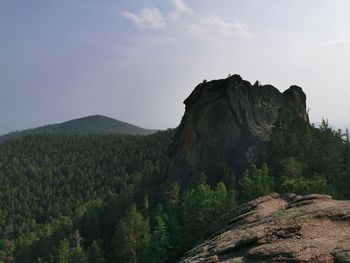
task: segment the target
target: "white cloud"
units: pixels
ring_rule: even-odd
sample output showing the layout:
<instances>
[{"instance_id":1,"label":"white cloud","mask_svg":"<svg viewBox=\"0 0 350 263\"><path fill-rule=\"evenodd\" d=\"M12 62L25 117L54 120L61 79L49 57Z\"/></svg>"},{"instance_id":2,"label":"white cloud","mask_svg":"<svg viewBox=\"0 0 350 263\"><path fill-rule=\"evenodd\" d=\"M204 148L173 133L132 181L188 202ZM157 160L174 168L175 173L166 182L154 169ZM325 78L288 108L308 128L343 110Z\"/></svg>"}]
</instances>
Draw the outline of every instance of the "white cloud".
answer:
<instances>
[{"instance_id":1,"label":"white cloud","mask_svg":"<svg viewBox=\"0 0 350 263\"><path fill-rule=\"evenodd\" d=\"M339 40L335 40L324 43L322 46L328 48L341 48L350 47L350 39L337 39Z\"/></svg>"},{"instance_id":2,"label":"white cloud","mask_svg":"<svg viewBox=\"0 0 350 263\"><path fill-rule=\"evenodd\" d=\"M140 10L138 14L132 13L127 11L122 13L123 16L128 19L132 21L136 26L140 28L151 29L164 29L166 24L165 18L164 18L162 14L157 8L153 7L147 7L141 10Z\"/></svg>"},{"instance_id":3,"label":"white cloud","mask_svg":"<svg viewBox=\"0 0 350 263\"><path fill-rule=\"evenodd\" d=\"M190 37L193 38L198 38L202 32L202 28L199 26L195 24L189 24L191 25L187 25L185 29L185 34Z\"/></svg>"},{"instance_id":4,"label":"white cloud","mask_svg":"<svg viewBox=\"0 0 350 263\"><path fill-rule=\"evenodd\" d=\"M171 13L171 17L175 19L177 19L178 18L180 14L192 14L193 12L193 10L185 4L186 3L182 0L172 0L173 5L175 10Z\"/></svg>"},{"instance_id":5,"label":"white cloud","mask_svg":"<svg viewBox=\"0 0 350 263\"><path fill-rule=\"evenodd\" d=\"M174 0L172 1L176 11L179 12L186 13L190 14L193 13L193 10L186 5L183 1L184 0Z\"/></svg>"},{"instance_id":6,"label":"white cloud","mask_svg":"<svg viewBox=\"0 0 350 263\"><path fill-rule=\"evenodd\" d=\"M203 25L207 28L206 29L212 33L221 35L221 36L229 38L250 38L255 37L253 33L246 24L238 22L233 23L224 21L223 19L217 16L213 16L213 17L203 20L202 21Z\"/></svg>"},{"instance_id":7,"label":"white cloud","mask_svg":"<svg viewBox=\"0 0 350 263\"><path fill-rule=\"evenodd\" d=\"M202 19L198 24L190 24L185 27L185 35L186 35L192 38L198 38L201 36L205 36L213 39L217 39L218 37L242 39L247 39L254 38L254 34L246 24L238 22L232 23L224 21L223 19L217 16L214 16L206 19Z\"/></svg>"}]
</instances>

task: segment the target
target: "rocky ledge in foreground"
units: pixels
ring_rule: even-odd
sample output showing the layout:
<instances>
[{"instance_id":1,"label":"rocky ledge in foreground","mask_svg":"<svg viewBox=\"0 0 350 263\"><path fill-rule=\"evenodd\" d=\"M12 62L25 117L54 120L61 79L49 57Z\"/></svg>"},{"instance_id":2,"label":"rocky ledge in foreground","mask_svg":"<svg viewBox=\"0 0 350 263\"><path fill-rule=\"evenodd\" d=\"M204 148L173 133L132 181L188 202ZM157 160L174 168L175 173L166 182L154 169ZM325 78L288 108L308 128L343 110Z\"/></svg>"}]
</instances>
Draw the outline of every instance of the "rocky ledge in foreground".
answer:
<instances>
[{"instance_id":1,"label":"rocky ledge in foreground","mask_svg":"<svg viewBox=\"0 0 350 263\"><path fill-rule=\"evenodd\" d=\"M294 195L283 197L278 194L272 194L268 196L262 197L240 206L230 214L226 215L216 222L214 228L221 230L199 246L188 252L186 258L182 259L180 263L197 263L204 262L208 263L223 262L227 263L250 262L350 262L350 201L337 201L326 195L308 195L304 196Z\"/></svg>"}]
</instances>

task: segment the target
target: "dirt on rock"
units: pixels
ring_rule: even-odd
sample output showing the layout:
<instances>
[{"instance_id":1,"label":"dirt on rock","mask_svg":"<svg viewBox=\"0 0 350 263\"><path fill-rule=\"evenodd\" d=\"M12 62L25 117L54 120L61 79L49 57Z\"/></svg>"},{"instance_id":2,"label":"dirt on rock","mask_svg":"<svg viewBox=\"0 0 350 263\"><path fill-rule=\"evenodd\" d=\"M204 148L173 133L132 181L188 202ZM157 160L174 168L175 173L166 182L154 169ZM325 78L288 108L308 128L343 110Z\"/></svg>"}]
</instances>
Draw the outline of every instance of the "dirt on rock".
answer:
<instances>
[{"instance_id":1,"label":"dirt on rock","mask_svg":"<svg viewBox=\"0 0 350 263\"><path fill-rule=\"evenodd\" d=\"M214 223L210 231L216 231L210 239L188 252L186 257L179 262L183 263L222 262L228 263L249 262L334 262L342 263L350 262L350 201L341 201L333 200L330 196L314 194L303 196L291 194L285 197L275 193L268 196L262 197L240 206L232 212L222 217Z\"/></svg>"}]
</instances>

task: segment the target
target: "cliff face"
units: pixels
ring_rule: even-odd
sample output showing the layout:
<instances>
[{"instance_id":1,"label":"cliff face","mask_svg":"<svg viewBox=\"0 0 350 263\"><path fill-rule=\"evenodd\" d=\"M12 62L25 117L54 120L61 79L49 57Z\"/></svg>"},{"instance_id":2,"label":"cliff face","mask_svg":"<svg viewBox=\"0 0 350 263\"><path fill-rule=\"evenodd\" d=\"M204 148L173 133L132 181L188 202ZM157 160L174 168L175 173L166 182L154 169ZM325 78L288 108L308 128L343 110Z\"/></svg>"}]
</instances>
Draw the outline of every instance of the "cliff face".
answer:
<instances>
[{"instance_id":1,"label":"cliff face","mask_svg":"<svg viewBox=\"0 0 350 263\"><path fill-rule=\"evenodd\" d=\"M326 263L337 262L350 262L350 201L337 201L326 195L309 195L305 196L291 195L283 197L277 194L272 194L268 196L262 197L240 206L235 210L219 219L213 227L220 230L209 239L197 247L188 252L186 258L182 259L180 263L196 263L243 262L263 262L322 262Z\"/></svg>"},{"instance_id":2,"label":"cliff face","mask_svg":"<svg viewBox=\"0 0 350 263\"><path fill-rule=\"evenodd\" d=\"M306 96L300 87L293 86L283 93L270 85L251 84L236 74L226 79L204 82L198 85L192 93L184 102L186 110L170 150L171 164L168 180L188 181L193 179L204 170L209 176L219 170L225 165L239 171L256 160L258 152L263 153L274 123L280 113L286 109L293 110L308 123L308 117L306 111Z\"/></svg>"}]
</instances>

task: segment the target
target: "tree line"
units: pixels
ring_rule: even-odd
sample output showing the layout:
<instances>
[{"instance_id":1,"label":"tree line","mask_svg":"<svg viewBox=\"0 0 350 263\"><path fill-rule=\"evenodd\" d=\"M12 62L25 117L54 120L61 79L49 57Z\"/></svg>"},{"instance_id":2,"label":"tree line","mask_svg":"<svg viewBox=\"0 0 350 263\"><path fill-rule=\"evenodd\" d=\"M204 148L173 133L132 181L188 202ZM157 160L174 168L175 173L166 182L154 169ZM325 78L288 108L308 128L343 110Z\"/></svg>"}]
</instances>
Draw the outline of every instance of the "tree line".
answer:
<instances>
[{"instance_id":1,"label":"tree line","mask_svg":"<svg viewBox=\"0 0 350 263\"><path fill-rule=\"evenodd\" d=\"M293 192L298 194L319 193L329 194L338 199L350 199L350 146L349 133L334 129L325 121L318 127L306 123L291 110L282 113L275 123L266 152L257 163L252 164L241 174L236 174L228 163L216 182L207 183L205 170L190 187L175 183L164 183L169 163L167 150L174 136L174 129L147 136L101 135L34 135L11 141L0 146L0 259L4 262L57 262L61 263L80 262L84 263L107 262L176 262L189 250L212 234L215 227L215 220L241 203L272 192L286 193Z\"/></svg>"}]
</instances>

